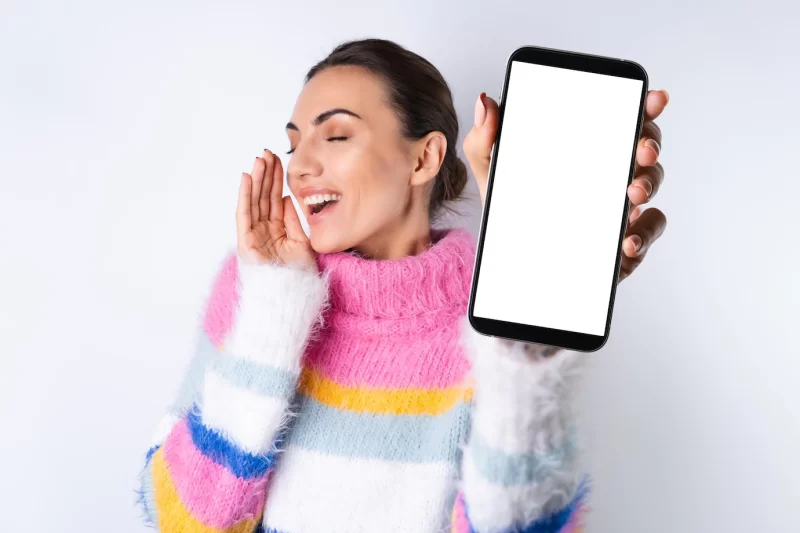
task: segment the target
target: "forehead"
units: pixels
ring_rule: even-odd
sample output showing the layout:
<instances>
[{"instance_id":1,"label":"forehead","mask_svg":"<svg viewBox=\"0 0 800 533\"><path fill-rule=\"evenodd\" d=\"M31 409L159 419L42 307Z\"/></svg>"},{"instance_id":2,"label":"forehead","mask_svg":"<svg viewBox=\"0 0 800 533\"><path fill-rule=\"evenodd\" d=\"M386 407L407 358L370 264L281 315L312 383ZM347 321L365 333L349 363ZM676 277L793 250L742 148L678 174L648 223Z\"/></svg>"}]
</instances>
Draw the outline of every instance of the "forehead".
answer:
<instances>
[{"instance_id":1,"label":"forehead","mask_svg":"<svg viewBox=\"0 0 800 533\"><path fill-rule=\"evenodd\" d=\"M304 86L296 102L291 121L302 129L318 115L332 108L345 108L358 114L366 120L378 118L391 112L384 84L378 76L361 67L349 66L338 66L325 69L315 76Z\"/></svg>"}]
</instances>

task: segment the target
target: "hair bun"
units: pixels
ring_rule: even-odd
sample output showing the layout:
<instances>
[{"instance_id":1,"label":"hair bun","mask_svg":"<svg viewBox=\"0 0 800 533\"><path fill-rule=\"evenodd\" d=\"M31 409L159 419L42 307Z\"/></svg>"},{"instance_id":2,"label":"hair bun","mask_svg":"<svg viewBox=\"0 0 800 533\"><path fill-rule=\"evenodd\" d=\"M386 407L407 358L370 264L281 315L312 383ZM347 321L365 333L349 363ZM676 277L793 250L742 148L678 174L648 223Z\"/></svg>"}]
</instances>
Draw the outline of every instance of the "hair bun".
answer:
<instances>
[{"instance_id":1,"label":"hair bun","mask_svg":"<svg viewBox=\"0 0 800 533\"><path fill-rule=\"evenodd\" d=\"M446 201L456 200L460 198L466 186L468 178L468 173L466 165L460 157L454 156L455 163L454 168L451 173L450 180L454 197L452 198L447 198Z\"/></svg>"}]
</instances>

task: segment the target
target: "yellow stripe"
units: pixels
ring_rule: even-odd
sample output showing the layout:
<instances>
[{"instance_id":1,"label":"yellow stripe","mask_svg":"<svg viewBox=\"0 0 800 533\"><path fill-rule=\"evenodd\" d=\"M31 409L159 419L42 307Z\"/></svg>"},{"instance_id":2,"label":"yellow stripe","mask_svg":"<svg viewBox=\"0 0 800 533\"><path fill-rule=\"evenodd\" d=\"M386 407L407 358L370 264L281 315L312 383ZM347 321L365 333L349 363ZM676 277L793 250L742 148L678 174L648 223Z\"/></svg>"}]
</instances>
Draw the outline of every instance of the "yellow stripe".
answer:
<instances>
[{"instance_id":1,"label":"yellow stripe","mask_svg":"<svg viewBox=\"0 0 800 533\"><path fill-rule=\"evenodd\" d=\"M305 368L301 373L299 385L300 392L324 404L335 408L352 411L382 414L409 415L439 415L451 409L460 401L469 402L472 396L472 388L466 384L443 389L404 388L400 389L347 387L325 377L311 369Z\"/></svg>"},{"instance_id":2,"label":"yellow stripe","mask_svg":"<svg viewBox=\"0 0 800 533\"><path fill-rule=\"evenodd\" d=\"M159 531L181 531L181 533L251 533L255 528L258 518L251 519L239 522L231 527L223 530L207 526L191 515L182 502L172 479L168 471L166 461L163 455L163 448L159 448L152 458L152 472Z\"/></svg>"}]
</instances>

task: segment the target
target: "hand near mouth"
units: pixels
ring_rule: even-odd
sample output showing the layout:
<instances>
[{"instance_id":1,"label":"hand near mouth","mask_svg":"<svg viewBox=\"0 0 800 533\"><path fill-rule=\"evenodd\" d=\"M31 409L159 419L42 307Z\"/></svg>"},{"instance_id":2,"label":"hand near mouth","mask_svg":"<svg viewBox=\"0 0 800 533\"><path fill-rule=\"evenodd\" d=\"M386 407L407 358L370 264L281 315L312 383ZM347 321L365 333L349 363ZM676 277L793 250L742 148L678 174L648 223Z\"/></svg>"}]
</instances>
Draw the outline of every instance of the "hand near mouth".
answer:
<instances>
[{"instance_id":1,"label":"hand near mouth","mask_svg":"<svg viewBox=\"0 0 800 533\"><path fill-rule=\"evenodd\" d=\"M237 253L245 261L252 264L276 263L312 271L318 272L315 255L308 238L303 230L296 210L290 196L283 197L283 168L279 157L265 149L262 157L256 157L251 175L243 172L241 180L236 216L237 234Z\"/></svg>"}]
</instances>

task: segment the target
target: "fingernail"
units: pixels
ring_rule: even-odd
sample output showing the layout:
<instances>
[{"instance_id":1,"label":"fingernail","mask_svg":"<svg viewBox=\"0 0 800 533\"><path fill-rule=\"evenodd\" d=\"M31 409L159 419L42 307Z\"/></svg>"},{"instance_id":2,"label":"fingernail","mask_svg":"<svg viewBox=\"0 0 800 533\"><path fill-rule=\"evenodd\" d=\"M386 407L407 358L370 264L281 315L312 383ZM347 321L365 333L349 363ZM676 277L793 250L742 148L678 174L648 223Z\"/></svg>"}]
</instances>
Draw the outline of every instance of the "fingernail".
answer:
<instances>
[{"instance_id":1,"label":"fingernail","mask_svg":"<svg viewBox=\"0 0 800 533\"><path fill-rule=\"evenodd\" d=\"M658 143L653 139L647 139L644 144L654 150L657 157L660 153L660 147Z\"/></svg>"},{"instance_id":2,"label":"fingernail","mask_svg":"<svg viewBox=\"0 0 800 533\"><path fill-rule=\"evenodd\" d=\"M649 198L652 192L653 188L652 184L649 180L645 179L637 180L635 185L644 191L647 197Z\"/></svg>"},{"instance_id":3,"label":"fingernail","mask_svg":"<svg viewBox=\"0 0 800 533\"><path fill-rule=\"evenodd\" d=\"M634 235L630 237L630 241L634 244L635 251L638 252L640 251L642 244L642 240L638 235Z\"/></svg>"},{"instance_id":4,"label":"fingernail","mask_svg":"<svg viewBox=\"0 0 800 533\"><path fill-rule=\"evenodd\" d=\"M479 96L475 108L474 121L476 126L482 126L485 121L486 117L486 110L485 106L483 102L483 97L485 96L485 92L482 92Z\"/></svg>"},{"instance_id":5,"label":"fingernail","mask_svg":"<svg viewBox=\"0 0 800 533\"><path fill-rule=\"evenodd\" d=\"M667 99L665 104L666 106L669 102L669 95L667 91L662 89L662 91L666 96Z\"/></svg>"}]
</instances>

